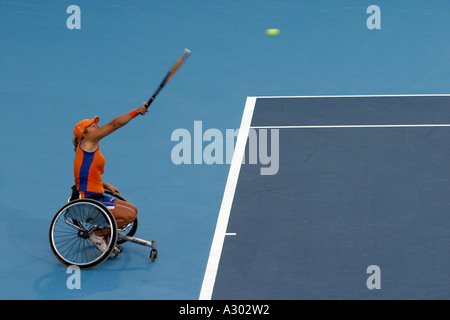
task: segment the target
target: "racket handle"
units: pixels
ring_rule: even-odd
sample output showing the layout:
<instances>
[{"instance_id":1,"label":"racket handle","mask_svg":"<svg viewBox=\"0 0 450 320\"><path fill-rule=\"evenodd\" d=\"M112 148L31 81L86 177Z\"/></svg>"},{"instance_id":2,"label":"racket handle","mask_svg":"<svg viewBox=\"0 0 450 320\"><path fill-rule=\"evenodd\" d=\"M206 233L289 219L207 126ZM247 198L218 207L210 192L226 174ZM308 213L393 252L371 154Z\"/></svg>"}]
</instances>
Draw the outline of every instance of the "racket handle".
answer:
<instances>
[{"instance_id":1,"label":"racket handle","mask_svg":"<svg viewBox=\"0 0 450 320\"><path fill-rule=\"evenodd\" d=\"M146 108L148 109L151 103L154 101L155 97L152 96L147 102Z\"/></svg>"}]
</instances>

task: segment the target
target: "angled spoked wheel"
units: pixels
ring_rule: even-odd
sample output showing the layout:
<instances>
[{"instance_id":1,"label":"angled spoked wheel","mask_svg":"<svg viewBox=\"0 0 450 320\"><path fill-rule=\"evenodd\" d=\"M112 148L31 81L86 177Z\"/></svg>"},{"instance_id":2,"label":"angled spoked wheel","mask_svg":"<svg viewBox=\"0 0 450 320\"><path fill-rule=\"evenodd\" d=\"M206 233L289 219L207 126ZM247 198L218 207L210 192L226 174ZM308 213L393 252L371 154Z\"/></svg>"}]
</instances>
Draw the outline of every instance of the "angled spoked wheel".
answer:
<instances>
[{"instance_id":1,"label":"angled spoked wheel","mask_svg":"<svg viewBox=\"0 0 450 320\"><path fill-rule=\"evenodd\" d=\"M49 237L50 245L54 254L60 261L66 265L75 265L82 269L88 269L97 266L106 260L112 252L117 241L117 227L115 219L111 212L100 202L90 199L77 199L66 204L57 212L52 221L49 232ZM110 234L108 242L104 251L99 250L92 241L91 238L97 230L110 229Z\"/></svg>"}]
</instances>

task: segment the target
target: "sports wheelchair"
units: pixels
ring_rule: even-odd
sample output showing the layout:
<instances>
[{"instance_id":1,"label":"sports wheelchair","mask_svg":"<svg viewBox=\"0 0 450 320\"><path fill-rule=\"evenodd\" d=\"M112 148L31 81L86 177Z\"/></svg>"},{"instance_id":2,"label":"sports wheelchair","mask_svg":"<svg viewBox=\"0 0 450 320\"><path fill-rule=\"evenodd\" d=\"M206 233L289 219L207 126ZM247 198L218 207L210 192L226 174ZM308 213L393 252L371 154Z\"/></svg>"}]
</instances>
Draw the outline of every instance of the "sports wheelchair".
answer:
<instances>
[{"instance_id":1,"label":"sports wheelchair","mask_svg":"<svg viewBox=\"0 0 450 320\"><path fill-rule=\"evenodd\" d=\"M72 186L72 196L68 199L68 203L61 207L55 215L51 223L49 233L49 241L53 252L60 262L66 265L75 265L82 269L89 269L97 266L116 253L118 248L122 249L119 245L128 241L152 248L149 256L153 263L157 257L156 240L148 241L134 237L138 226L138 222L137 218L129 224L119 229L118 229L115 218L109 209L104 205L98 201L89 198L79 199L75 186ZM91 235L95 232L102 229L110 229L110 234L104 251L98 249L93 242L89 240ZM117 193L113 195L108 189L104 192L123 201L127 201L123 196Z\"/></svg>"}]
</instances>

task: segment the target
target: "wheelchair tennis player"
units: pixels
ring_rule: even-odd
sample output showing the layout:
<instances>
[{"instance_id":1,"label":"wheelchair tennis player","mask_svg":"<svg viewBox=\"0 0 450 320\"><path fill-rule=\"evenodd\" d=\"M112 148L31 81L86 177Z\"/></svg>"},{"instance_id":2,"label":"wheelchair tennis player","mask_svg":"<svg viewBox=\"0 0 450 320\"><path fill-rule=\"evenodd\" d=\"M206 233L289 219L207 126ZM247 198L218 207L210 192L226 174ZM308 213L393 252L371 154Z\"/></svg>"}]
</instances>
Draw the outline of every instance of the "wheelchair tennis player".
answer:
<instances>
[{"instance_id":1,"label":"wheelchair tennis player","mask_svg":"<svg viewBox=\"0 0 450 320\"><path fill-rule=\"evenodd\" d=\"M108 123L102 126L98 126L99 117L97 116L91 119L86 119L82 120L75 125L73 132L74 133L73 144L75 148L74 171L75 185L78 198L91 198L104 204L113 214L116 220L117 227L120 228L136 220L138 209L131 203L104 194L106 188L114 195L118 190L111 185L102 181L102 176L105 166L105 159L100 150L100 141L104 138L125 125L138 115L145 115L148 111L148 103L146 102L138 108L117 117ZM101 229L90 235L89 239L101 252L105 251L109 242L110 229ZM116 245L111 257L117 256L122 250Z\"/></svg>"}]
</instances>

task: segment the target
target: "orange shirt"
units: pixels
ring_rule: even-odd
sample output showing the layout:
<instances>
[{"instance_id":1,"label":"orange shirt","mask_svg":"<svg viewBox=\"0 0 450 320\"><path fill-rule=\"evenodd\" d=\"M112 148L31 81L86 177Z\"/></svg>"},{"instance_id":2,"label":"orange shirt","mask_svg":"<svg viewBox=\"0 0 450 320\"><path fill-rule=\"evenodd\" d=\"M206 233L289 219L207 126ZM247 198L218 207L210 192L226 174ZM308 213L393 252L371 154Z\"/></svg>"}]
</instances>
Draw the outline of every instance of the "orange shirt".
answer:
<instances>
[{"instance_id":1,"label":"orange shirt","mask_svg":"<svg viewBox=\"0 0 450 320\"><path fill-rule=\"evenodd\" d=\"M74 162L74 174L76 186L78 191L90 192L95 193L103 194L104 190L101 176L104 171L105 159L101 152L99 148L93 152L89 152L82 150L80 146L81 142L77 145Z\"/></svg>"}]
</instances>

